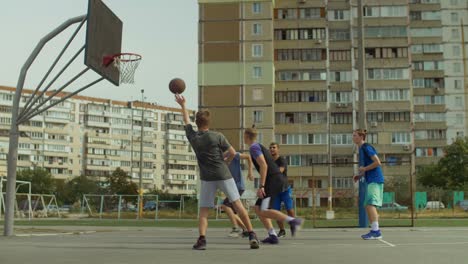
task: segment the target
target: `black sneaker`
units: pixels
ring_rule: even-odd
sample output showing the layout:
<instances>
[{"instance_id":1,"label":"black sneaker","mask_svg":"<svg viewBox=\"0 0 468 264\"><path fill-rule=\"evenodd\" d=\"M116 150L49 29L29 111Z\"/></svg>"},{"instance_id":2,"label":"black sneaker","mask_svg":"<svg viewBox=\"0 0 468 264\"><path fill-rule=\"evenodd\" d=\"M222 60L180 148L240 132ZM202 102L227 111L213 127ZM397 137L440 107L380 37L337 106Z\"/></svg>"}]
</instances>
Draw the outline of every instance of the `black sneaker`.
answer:
<instances>
[{"instance_id":1,"label":"black sneaker","mask_svg":"<svg viewBox=\"0 0 468 264\"><path fill-rule=\"evenodd\" d=\"M294 237L296 233L300 228L303 223L303 220L300 218L296 218L288 222L290 226L291 236L293 236Z\"/></svg>"},{"instance_id":2,"label":"black sneaker","mask_svg":"<svg viewBox=\"0 0 468 264\"><path fill-rule=\"evenodd\" d=\"M199 237L197 240L197 242L193 245L193 249L196 250L205 250L206 248L206 239L204 238Z\"/></svg>"},{"instance_id":3,"label":"black sneaker","mask_svg":"<svg viewBox=\"0 0 468 264\"><path fill-rule=\"evenodd\" d=\"M249 240L250 248L253 249L258 249L259 247L259 242L255 233L253 232L249 232Z\"/></svg>"},{"instance_id":4,"label":"black sneaker","mask_svg":"<svg viewBox=\"0 0 468 264\"><path fill-rule=\"evenodd\" d=\"M278 234L278 236L279 238L287 236L286 235L286 233L284 229L281 229Z\"/></svg>"},{"instance_id":5,"label":"black sneaker","mask_svg":"<svg viewBox=\"0 0 468 264\"><path fill-rule=\"evenodd\" d=\"M271 234L266 238L264 239L260 242L267 244L278 244L279 242L279 240L277 236L275 235L271 235Z\"/></svg>"},{"instance_id":6,"label":"black sneaker","mask_svg":"<svg viewBox=\"0 0 468 264\"><path fill-rule=\"evenodd\" d=\"M243 230L241 236L242 234L242 238L246 238L249 237L249 232L245 230Z\"/></svg>"}]
</instances>

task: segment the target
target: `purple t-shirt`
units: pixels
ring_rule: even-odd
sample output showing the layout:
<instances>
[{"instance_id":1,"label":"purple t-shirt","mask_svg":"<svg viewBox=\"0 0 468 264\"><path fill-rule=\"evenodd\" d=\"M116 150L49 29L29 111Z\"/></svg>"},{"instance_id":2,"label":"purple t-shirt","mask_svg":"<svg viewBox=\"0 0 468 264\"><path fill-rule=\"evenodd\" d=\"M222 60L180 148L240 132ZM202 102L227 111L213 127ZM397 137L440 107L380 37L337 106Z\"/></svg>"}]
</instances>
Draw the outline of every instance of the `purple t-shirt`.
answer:
<instances>
[{"instance_id":1,"label":"purple t-shirt","mask_svg":"<svg viewBox=\"0 0 468 264\"><path fill-rule=\"evenodd\" d=\"M262 155L263 155L263 153L262 151L259 143L253 143L250 148L250 153L252 157L252 159L255 159Z\"/></svg>"}]
</instances>

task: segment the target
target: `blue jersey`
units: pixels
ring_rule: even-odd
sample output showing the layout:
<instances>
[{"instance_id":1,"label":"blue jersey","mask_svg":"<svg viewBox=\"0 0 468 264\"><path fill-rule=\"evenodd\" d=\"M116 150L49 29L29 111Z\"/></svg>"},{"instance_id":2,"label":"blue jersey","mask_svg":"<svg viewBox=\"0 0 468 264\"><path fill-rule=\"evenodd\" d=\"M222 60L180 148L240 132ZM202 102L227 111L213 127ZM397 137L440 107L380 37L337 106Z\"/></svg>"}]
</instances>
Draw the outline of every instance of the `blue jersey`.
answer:
<instances>
[{"instance_id":1,"label":"blue jersey","mask_svg":"<svg viewBox=\"0 0 468 264\"><path fill-rule=\"evenodd\" d=\"M237 152L228 167L235 181L237 187L239 191L244 191L245 189L244 179L243 179L241 170L241 166L240 161L241 161L240 157L240 153Z\"/></svg>"},{"instance_id":2,"label":"blue jersey","mask_svg":"<svg viewBox=\"0 0 468 264\"><path fill-rule=\"evenodd\" d=\"M372 156L377 155L377 151L369 144L365 143L360 147L359 152L359 166L361 167L365 167L373 163ZM381 166L378 166L378 167L371 170L365 172L365 178L367 183L384 183L384 177L382 171Z\"/></svg>"}]
</instances>

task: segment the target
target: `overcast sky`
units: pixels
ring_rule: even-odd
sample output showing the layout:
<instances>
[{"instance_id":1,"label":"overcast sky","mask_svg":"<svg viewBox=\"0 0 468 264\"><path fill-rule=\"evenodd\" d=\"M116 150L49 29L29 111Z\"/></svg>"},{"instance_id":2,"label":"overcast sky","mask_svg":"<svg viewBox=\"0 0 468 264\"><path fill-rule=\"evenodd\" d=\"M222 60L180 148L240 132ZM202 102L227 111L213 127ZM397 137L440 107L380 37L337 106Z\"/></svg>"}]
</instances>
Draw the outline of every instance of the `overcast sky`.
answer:
<instances>
[{"instance_id":1,"label":"overcast sky","mask_svg":"<svg viewBox=\"0 0 468 264\"><path fill-rule=\"evenodd\" d=\"M196 0L172 0L168 1L154 0L103 0L123 22L123 30L122 51L142 54L143 58L135 77L136 82L135 86L123 86L117 87L106 81L100 83L81 93L82 95L126 101L133 100L141 100L140 90L144 88L146 100L166 106L177 106L172 95L168 90L168 82L175 77L180 77L186 81L187 89L184 94L187 98L188 107L196 109L198 104L197 87L197 40L198 6ZM84 15L87 11L88 0L15 0L2 3L2 13L0 20L1 52L2 56L0 66L0 85L16 87L20 69L40 39L69 18ZM30 69L25 84L25 88L34 88L40 81L49 67L76 27L72 26L47 45L43 50ZM82 54L59 80L56 85L62 85L72 76L84 68L83 62L84 58ZM61 62L61 66L84 44L85 34L84 26ZM88 72L84 77L64 91L72 91L99 77L93 72Z\"/></svg>"}]
</instances>

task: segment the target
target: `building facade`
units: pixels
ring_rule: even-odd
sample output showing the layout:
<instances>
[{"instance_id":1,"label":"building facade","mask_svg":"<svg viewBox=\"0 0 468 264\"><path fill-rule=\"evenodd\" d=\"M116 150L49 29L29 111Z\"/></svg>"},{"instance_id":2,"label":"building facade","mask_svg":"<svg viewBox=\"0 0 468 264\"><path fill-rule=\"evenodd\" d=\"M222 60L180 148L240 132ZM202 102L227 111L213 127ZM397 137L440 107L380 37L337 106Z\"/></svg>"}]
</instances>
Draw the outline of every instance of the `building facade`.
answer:
<instances>
[{"instance_id":1,"label":"building facade","mask_svg":"<svg viewBox=\"0 0 468 264\"><path fill-rule=\"evenodd\" d=\"M359 113L358 108L358 13L356 0L278 0L274 1L232 0L199 0L200 13L199 30L200 45L199 79L200 107L209 108L216 117L213 126L227 134L235 132L232 137L240 137L242 129L254 123L261 129L261 143L278 142L289 163L288 176L298 198L310 198L314 190L326 202L332 187L334 198L348 198L354 195L352 178L353 166L349 164L356 160L356 152L352 143L352 130L358 128ZM468 21L467 1L457 0L393 0L387 1L363 0L363 23L366 90L366 120L369 133L367 142L375 145L384 164L384 174L390 182L408 181L413 166L435 163L442 155L442 149L455 138L466 135L466 67L463 63L467 54L462 25ZM239 142L238 149L246 148Z\"/></svg>"},{"instance_id":2,"label":"building facade","mask_svg":"<svg viewBox=\"0 0 468 264\"><path fill-rule=\"evenodd\" d=\"M75 96L33 118L26 124L20 126L21 136L19 141L18 170L37 167L43 167L52 174L54 178L67 180L80 175L90 176L102 182L119 167L129 174L134 182L138 182L140 173L140 153L142 157L142 178L143 188L147 190L158 189L175 194L194 194L196 187L196 181L198 177L196 158L185 136L180 109L165 107L137 101L127 102L82 96ZM6 176L6 156L8 152L9 131L11 123L11 109L15 89L10 87L0 87L0 175ZM20 107L25 104L32 91L24 90Z\"/></svg>"}]
</instances>

